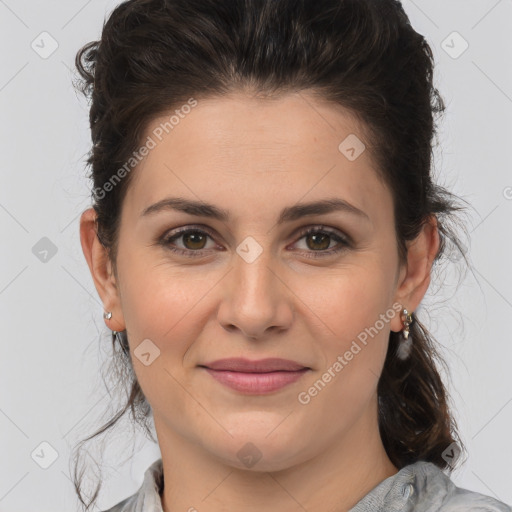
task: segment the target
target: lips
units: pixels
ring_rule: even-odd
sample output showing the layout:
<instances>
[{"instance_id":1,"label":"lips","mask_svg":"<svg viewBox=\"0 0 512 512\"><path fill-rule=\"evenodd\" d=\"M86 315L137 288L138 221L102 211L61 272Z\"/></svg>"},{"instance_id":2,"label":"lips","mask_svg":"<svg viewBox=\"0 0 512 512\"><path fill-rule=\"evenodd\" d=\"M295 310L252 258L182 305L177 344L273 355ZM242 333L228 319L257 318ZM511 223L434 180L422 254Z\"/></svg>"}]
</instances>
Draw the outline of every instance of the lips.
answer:
<instances>
[{"instance_id":1,"label":"lips","mask_svg":"<svg viewBox=\"0 0 512 512\"><path fill-rule=\"evenodd\" d=\"M276 358L270 358L254 361L241 358L228 358L219 360L200 366L212 377L220 383L242 394L257 395L262 395L278 391L297 381L306 373L312 369L294 361Z\"/></svg>"},{"instance_id":2,"label":"lips","mask_svg":"<svg viewBox=\"0 0 512 512\"><path fill-rule=\"evenodd\" d=\"M265 373L282 371L293 372L308 369L308 367L294 361L277 358L268 358L254 361L242 358L229 358L217 360L203 365L199 365L213 370L239 372L246 373Z\"/></svg>"}]
</instances>

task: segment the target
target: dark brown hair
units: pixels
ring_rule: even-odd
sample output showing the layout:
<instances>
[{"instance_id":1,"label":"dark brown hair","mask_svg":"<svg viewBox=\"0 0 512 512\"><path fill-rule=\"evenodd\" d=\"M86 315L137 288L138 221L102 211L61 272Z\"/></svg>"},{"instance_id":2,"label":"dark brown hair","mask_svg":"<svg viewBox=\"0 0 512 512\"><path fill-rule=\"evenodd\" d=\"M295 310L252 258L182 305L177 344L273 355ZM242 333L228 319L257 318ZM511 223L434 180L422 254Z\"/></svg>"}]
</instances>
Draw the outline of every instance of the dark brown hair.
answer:
<instances>
[{"instance_id":1,"label":"dark brown hair","mask_svg":"<svg viewBox=\"0 0 512 512\"><path fill-rule=\"evenodd\" d=\"M91 99L90 122L93 145L87 163L91 168L93 206L97 214L97 235L115 266L121 205L135 169L105 194L105 186L141 145L143 134L152 119L186 103L189 98L220 97L234 91L250 91L260 97L275 98L288 93L307 91L352 113L364 125L364 141L378 166L378 172L391 191L394 203L397 242L401 261L405 262L408 241L413 240L431 217L436 216L442 244L434 263L463 247L451 226L457 219L453 213L464 210L455 196L433 181L431 166L437 117L445 111L445 105L433 83L434 60L430 46L412 27L398 0L130 0L119 5L104 23L101 39L84 45L75 58L80 77L78 88ZM406 360L396 356L401 333L390 332L388 352L378 386L380 434L390 460L399 468L419 460L431 461L441 468L450 469L443 452L454 441L463 449L448 403L448 396L435 363L446 366L427 330L413 313L411 353ZM111 373L126 392L126 402L116 415L82 443L108 430L129 410L134 421L150 433L151 409L133 373L125 330L112 338L113 350ZM76 462L74 483L81 502L89 508L98 496L101 480L88 504L84 501Z\"/></svg>"}]
</instances>

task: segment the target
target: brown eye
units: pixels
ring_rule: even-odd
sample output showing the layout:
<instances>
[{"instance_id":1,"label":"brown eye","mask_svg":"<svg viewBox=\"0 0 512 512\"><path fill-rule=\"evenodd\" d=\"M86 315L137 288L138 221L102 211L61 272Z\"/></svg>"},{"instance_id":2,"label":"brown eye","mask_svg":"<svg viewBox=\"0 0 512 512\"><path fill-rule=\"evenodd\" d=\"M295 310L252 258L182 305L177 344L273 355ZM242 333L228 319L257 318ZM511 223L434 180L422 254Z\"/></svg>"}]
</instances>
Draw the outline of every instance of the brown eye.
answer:
<instances>
[{"instance_id":1,"label":"brown eye","mask_svg":"<svg viewBox=\"0 0 512 512\"><path fill-rule=\"evenodd\" d=\"M318 226L304 231L300 234L300 239L305 239L306 243L306 248L298 248L306 257L315 258L332 256L352 246L350 240L338 232L322 226ZM206 245L209 237L213 242L213 236L209 233L201 229L195 228L185 228L174 232L170 235L165 235L161 238L159 243L171 252L188 257L197 257L204 256L209 249ZM333 241L337 243L337 246L330 247ZM179 246L178 242L182 243L182 247Z\"/></svg>"},{"instance_id":2,"label":"brown eye","mask_svg":"<svg viewBox=\"0 0 512 512\"><path fill-rule=\"evenodd\" d=\"M306 235L307 244L308 248L312 250L324 250L329 247L332 236L328 234L320 232L321 233L314 233Z\"/></svg>"},{"instance_id":3,"label":"brown eye","mask_svg":"<svg viewBox=\"0 0 512 512\"><path fill-rule=\"evenodd\" d=\"M189 228L187 229L182 229L169 236L168 235L161 238L160 243L163 246L167 249L175 253L186 256L203 256L208 249L206 245L208 238L212 239L212 236L208 233L202 230L196 228L194 229ZM182 247L176 246L178 241L181 241Z\"/></svg>"},{"instance_id":4,"label":"brown eye","mask_svg":"<svg viewBox=\"0 0 512 512\"><path fill-rule=\"evenodd\" d=\"M180 235L187 249L197 250L199 249L203 249L205 245L206 241L206 237L208 236L199 231L189 231L184 234Z\"/></svg>"},{"instance_id":5,"label":"brown eye","mask_svg":"<svg viewBox=\"0 0 512 512\"><path fill-rule=\"evenodd\" d=\"M322 226L317 226L319 227L310 228L304 231L300 235L300 239L305 239L306 250L304 252L304 257L316 258L332 256L344 250L348 249L351 245L348 239L340 233L331 230ZM329 248L333 240L339 244L333 248Z\"/></svg>"}]
</instances>

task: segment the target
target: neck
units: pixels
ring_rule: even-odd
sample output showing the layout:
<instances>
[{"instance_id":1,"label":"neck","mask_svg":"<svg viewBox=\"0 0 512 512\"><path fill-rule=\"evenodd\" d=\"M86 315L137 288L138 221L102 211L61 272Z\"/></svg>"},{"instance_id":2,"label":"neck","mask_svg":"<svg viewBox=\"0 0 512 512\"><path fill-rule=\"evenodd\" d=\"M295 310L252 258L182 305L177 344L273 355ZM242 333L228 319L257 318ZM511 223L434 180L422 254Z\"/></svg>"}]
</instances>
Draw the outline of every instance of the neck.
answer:
<instances>
[{"instance_id":1,"label":"neck","mask_svg":"<svg viewBox=\"0 0 512 512\"><path fill-rule=\"evenodd\" d=\"M210 512L224 512L228 503L229 509L256 512L263 510L271 512L295 512L301 510L323 510L335 512L347 512L381 481L399 472L386 454L378 429L375 401L372 405L375 414L365 415L346 432L341 433L337 444L328 446L324 451L301 463L278 471L266 472L239 469L214 459L200 446L165 429L165 424L158 425L155 418L162 456L164 476L164 488L161 496L163 512L206 510Z\"/></svg>"}]
</instances>

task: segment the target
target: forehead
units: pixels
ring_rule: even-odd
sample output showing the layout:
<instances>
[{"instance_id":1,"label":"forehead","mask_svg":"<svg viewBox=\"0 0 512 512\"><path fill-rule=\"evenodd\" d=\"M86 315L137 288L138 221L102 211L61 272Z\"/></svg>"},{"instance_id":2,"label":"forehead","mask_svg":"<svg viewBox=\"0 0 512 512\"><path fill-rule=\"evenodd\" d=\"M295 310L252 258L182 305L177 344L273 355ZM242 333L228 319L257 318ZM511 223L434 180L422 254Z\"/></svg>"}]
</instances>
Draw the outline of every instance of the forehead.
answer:
<instances>
[{"instance_id":1,"label":"forehead","mask_svg":"<svg viewBox=\"0 0 512 512\"><path fill-rule=\"evenodd\" d=\"M152 120L147 127L143 140L152 139L154 146L138 166L126 198L139 213L150 204L162 199L166 194L187 196L210 201L234 199L229 193L283 202L298 202L303 195L308 200L324 197L327 192L349 198L363 210L376 206L373 196L388 192L374 170L374 162L369 150L365 148L366 136L360 123L347 111L328 103L323 103L304 93L295 93L276 99L262 99L240 94L198 100L195 106L181 110L179 106Z\"/></svg>"},{"instance_id":2,"label":"forehead","mask_svg":"<svg viewBox=\"0 0 512 512\"><path fill-rule=\"evenodd\" d=\"M355 134L362 140L366 138L362 126L350 112L340 106L325 102L321 102L306 93L302 92L271 99L261 99L241 93L235 93L222 97L216 97L196 100L196 105L190 108L185 104L175 109L178 116L169 111L149 122L146 132L158 142L167 143L167 148L178 147L184 152L191 148L196 149L199 144L204 145L203 151L221 149L226 153L239 155L241 149L253 148L263 152L267 150L277 152L313 152L317 154L337 148L344 135Z\"/></svg>"}]
</instances>

